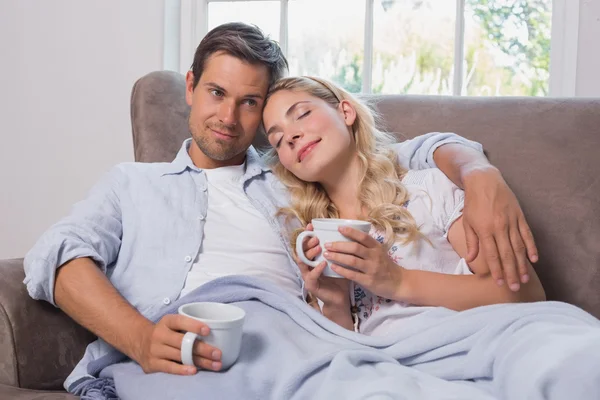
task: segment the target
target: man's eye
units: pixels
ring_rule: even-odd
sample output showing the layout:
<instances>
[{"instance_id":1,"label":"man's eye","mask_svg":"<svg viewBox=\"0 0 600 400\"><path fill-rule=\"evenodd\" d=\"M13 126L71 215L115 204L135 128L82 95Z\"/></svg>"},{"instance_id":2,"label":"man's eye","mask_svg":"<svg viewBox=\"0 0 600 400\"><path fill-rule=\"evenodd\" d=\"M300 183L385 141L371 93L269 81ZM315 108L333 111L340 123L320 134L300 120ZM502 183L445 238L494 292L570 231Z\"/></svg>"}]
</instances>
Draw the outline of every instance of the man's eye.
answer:
<instances>
[{"instance_id":1,"label":"man's eye","mask_svg":"<svg viewBox=\"0 0 600 400\"><path fill-rule=\"evenodd\" d=\"M257 105L257 101L253 99L246 99L245 101L249 106L253 107Z\"/></svg>"},{"instance_id":2,"label":"man's eye","mask_svg":"<svg viewBox=\"0 0 600 400\"><path fill-rule=\"evenodd\" d=\"M217 97L221 97L223 96L223 92L217 89L213 89L209 92L211 92L211 94Z\"/></svg>"}]
</instances>

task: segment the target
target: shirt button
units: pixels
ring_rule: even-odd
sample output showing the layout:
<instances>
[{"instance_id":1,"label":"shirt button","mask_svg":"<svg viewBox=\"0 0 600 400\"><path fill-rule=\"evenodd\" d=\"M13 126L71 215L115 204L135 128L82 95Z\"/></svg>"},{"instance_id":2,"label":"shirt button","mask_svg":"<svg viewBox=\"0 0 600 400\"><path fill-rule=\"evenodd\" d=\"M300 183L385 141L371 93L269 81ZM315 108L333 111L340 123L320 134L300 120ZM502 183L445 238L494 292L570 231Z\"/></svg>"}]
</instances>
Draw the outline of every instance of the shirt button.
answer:
<instances>
[{"instance_id":1,"label":"shirt button","mask_svg":"<svg viewBox=\"0 0 600 400\"><path fill-rule=\"evenodd\" d=\"M169 298L164 298L163 300L163 304L165 305L169 305L171 302Z\"/></svg>"},{"instance_id":2,"label":"shirt button","mask_svg":"<svg viewBox=\"0 0 600 400\"><path fill-rule=\"evenodd\" d=\"M188 262L190 262L192 260L191 255L190 257L189 255L185 257L185 261Z\"/></svg>"},{"instance_id":3,"label":"shirt button","mask_svg":"<svg viewBox=\"0 0 600 400\"><path fill-rule=\"evenodd\" d=\"M206 218L202 215L201 215L197 218L202 221L203 220Z\"/></svg>"}]
</instances>

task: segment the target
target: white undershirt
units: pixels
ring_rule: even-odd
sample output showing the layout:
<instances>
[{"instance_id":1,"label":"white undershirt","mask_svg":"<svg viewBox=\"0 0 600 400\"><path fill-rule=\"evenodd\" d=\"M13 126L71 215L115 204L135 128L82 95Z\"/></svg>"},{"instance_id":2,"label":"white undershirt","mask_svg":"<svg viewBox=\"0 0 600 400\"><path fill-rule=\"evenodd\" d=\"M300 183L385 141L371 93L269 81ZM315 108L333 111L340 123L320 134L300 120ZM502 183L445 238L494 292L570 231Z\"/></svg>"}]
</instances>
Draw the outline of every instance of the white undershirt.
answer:
<instances>
[{"instance_id":1,"label":"white undershirt","mask_svg":"<svg viewBox=\"0 0 600 400\"><path fill-rule=\"evenodd\" d=\"M203 237L199 253L188 274L181 296L218 277L229 275L250 275L263 277L296 296L302 293L296 273L290 268L290 264L286 251L277 234L266 219L250 202L243 190L241 179L244 173L244 165L204 170L208 183L208 205Z\"/></svg>"},{"instance_id":2,"label":"white undershirt","mask_svg":"<svg viewBox=\"0 0 600 400\"><path fill-rule=\"evenodd\" d=\"M414 219L421 233L428 238L429 242L422 240L408 244L397 243L390 248L388 254L395 263L407 269L428 271L456 275L472 275L468 265L453 248L447 237L449 230L453 223L461 217L464 204L464 192L453 183L439 169L426 169L428 170L410 171L404 176L402 182L409 194L409 200L404 205ZM381 336L400 331L404 328L406 319L434 308L418 306L402 302L389 300L376 295L356 284L352 284L351 299L358 318L357 331L366 335ZM384 239L384 234L372 228L371 235L381 243Z\"/></svg>"}]
</instances>

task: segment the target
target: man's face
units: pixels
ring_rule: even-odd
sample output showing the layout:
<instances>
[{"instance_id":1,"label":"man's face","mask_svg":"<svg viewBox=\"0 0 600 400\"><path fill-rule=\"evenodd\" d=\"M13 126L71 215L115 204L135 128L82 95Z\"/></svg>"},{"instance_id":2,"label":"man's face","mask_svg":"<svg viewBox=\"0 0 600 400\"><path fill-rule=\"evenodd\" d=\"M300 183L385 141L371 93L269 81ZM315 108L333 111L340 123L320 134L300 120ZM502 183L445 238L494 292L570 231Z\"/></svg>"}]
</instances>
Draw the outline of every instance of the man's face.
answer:
<instances>
[{"instance_id":1,"label":"man's face","mask_svg":"<svg viewBox=\"0 0 600 400\"><path fill-rule=\"evenodd\" d=\"M251 144L261 121L262 111L268 88L269 74L267 67L262 65L251 65L225 53L217 52L207 59L204 70L195 89L193 87L194 76L190 70L186 77L186 101L191 107L189 127L194 142L190 149L190 157L199 168L211 168L230 165L240 165L244 160L246 151Z\"/></svg>"}]
</instances>

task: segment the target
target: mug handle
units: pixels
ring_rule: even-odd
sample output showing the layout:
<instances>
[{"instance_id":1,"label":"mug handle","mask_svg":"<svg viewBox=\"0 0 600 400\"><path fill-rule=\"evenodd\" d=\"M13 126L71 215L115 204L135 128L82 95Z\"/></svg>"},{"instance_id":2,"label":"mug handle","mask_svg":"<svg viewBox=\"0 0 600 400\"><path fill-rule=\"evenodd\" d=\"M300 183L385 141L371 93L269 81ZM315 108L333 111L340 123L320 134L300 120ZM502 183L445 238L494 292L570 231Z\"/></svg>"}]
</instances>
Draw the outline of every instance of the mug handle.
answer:
<instances>
[{"instance_id":1,"label":"mug handle","mask_svg":"<svg viewBox=\"0 0 600 400\"><path fill-rule=\"evenodd\" d=\"M303 242L306 237L314 237L317 235L312 231L304 231L297 237L296 242L296 253L300 260L304 263L314 268L319 265L319 261L312 261L307 258L303 251Z\"/></svg>"},{"instance_id":2,"label":"mug handle","mask_svg":"<svg viewBox=\"0 0 600 400\"><path fill-rule=\"evenodd\" d=\"M193 346L198 336L195 332L187 332L184 336L182 341L181 348L181 354L182 364L185 365L195 366L192 355L193 351Z\"/></svg>"}]
</instances>

